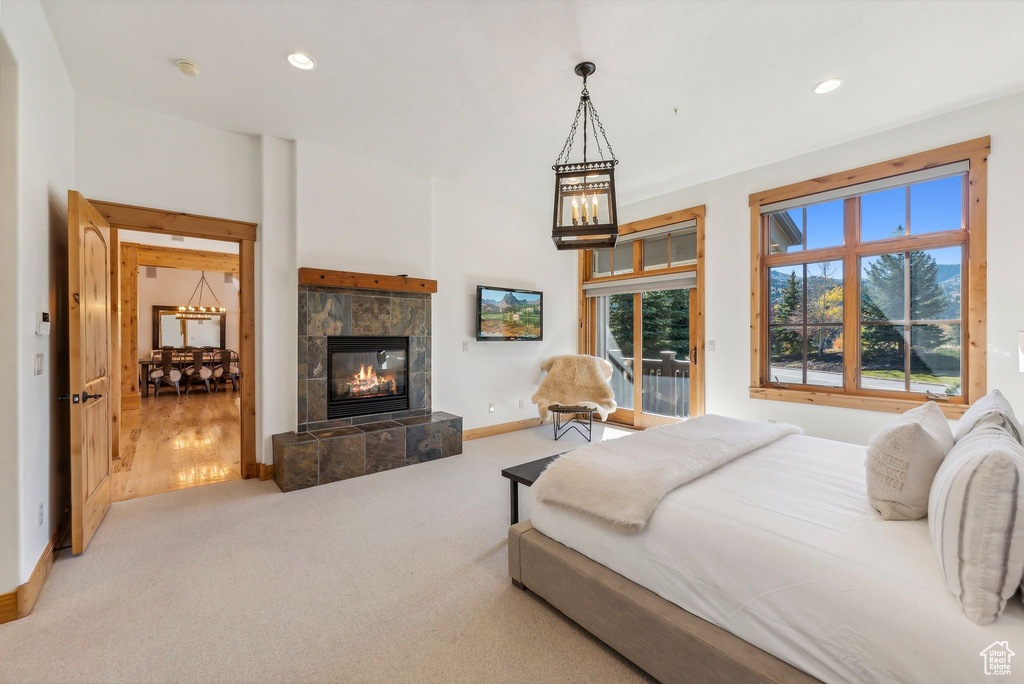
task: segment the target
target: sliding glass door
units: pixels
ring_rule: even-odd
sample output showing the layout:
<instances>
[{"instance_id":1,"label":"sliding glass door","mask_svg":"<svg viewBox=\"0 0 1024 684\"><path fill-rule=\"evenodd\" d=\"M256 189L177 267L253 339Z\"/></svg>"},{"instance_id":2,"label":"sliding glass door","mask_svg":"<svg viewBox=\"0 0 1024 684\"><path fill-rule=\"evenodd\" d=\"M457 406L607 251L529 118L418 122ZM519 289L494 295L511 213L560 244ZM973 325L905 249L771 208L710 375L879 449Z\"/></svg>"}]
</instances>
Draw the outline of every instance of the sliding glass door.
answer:
<instances>
[{"instance_id":1,"label":"sliding glass door","mask_svg":"<svg viewBox=\"0 0 1024 684\"><path fill-rule=\"evenodd\" d=\"M672 418L684 418L690 415L691 346L690 341L690 289L644 292L640 294L641 302L642 376L641 389L643 413L655 416L664 416Z\"/></svg>"},{"instance_id":2,"label":"sliding glass door","mask_svg":"<svg viewBox=\"0 0 1024 684\"><path fill-rule=\"evenodd\" d=\"M613 371L611 383L619 409L611 416L614 421L643 427L656 425L688 417L693 413L692 396L696 385L692 384L695 347L691 343L691 289L673 289L601 296L595 297L595 354L611 363Z\"/></svg>"}]
</instances>

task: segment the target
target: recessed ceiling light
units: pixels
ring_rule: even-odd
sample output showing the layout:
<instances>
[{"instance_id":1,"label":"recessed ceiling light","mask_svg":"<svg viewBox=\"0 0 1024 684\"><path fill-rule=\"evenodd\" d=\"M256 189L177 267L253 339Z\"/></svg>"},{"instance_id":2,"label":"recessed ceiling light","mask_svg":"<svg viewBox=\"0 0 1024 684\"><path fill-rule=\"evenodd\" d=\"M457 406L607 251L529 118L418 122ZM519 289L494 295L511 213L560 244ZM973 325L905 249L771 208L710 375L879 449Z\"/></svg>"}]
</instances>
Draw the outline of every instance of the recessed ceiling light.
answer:
<instances>
[{"instance_id":1,"label":"recessed ceiling light","mask_svg":"<svg viewBox=\"0 0 1024 684\"><path fill-rule=\"evenodd\" d=\"M842 83L842 79L836 78L832 78L823 81L815 85L812 90L816 94L825 94L833 91L840 87Z\"/></svg>"},{"instance_id":2,"label":"recessed ceiling light","mask_svg":"<svg viewBox=\"0 0 1024 684\"><path fill-rule=\"evenodd\" d=\"M190 77L194 77L199 75L201 70L198 65L190 61L182 59L176 60L176 65L183 74Z\"/></svg>"},{"instance_id":3,"label":"recessed ceiling light","mask_svg":"<svg viewBox=\"0 0 1024 684\"><path fill-rule=\"evenodd\" d=\"M287 58L290 64L295 67L304 70L311 70L316 68L316 63L312 58L301 52L290 53Z\"/></svg>"}]
</instances>

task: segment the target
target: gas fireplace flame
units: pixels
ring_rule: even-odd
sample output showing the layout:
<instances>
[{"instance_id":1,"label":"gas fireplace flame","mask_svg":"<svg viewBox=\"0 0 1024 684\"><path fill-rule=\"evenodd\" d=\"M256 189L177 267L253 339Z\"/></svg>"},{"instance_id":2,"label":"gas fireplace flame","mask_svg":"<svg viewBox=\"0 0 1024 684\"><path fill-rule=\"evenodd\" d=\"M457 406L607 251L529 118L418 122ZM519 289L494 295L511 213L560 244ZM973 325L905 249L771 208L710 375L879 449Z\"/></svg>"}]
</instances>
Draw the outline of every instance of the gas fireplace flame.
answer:
<instances>
[{"instance_id":1,"label":"gas fireplace flame","mask_svg":"<svg viewBox=\"0 0 1024 684\"><path fill-rule=\"evenodd\" d=\"M396 384L394 376L390 374L377 375L376 370L372 365L365 365L361 364L359 372L353 376L349 385L350 391L354 394L364 395L371 394L392 394L396 392Z\"/></svg>"}]
</instances>

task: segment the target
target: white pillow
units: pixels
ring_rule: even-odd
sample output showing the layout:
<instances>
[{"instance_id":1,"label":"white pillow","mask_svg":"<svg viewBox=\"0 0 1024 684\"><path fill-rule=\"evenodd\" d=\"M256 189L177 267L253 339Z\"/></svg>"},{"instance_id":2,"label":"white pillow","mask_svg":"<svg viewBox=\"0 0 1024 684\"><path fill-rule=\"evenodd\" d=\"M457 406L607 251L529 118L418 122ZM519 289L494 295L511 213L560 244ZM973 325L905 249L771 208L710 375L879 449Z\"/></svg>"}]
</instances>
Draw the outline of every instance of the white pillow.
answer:
<instances>
[{"instance_id":1,"label":"white pillow","mask_svg":"<svg viewBox=\"0 0 1024 684\"><path fill-rule=\"evenodd\" d=\"M1009 431L1020 443L1022 439L1022 431L1011 406L999 390L992 390L989 394L974 402L958 421L953 429L954 439L958 441L978 425L985 423L996 423Z\"/></svg>"},{"instance_id":2,"label":"white pillow","mask_svg":"<svg viewBox=\"0 0 1024 684\"><path fill-rule=\"evenodd\" d=\"M867 493L872 504L885 520L918 520L928 513L929 495L934 477L943 460L954 446L954 439L947 420L935 402L928 402L902 414L872 438L867 450L866 467Z\"/></svg>"},{"instance_id":3,"label":"white pillow","mask_svg":"<svg viewBox=\"0 0 1024 684\"><path fill-rule=\"evenodd\" d=\"M957 442L940 467L933 484L929 502L929 528L948 587L959 600L967 617L979 625L988 624L998 617L1024 577L1024 506L1019 505L1024 494L1024 447L1007 431L992 423L982 423Z\"/></svg>"}]
</instances>

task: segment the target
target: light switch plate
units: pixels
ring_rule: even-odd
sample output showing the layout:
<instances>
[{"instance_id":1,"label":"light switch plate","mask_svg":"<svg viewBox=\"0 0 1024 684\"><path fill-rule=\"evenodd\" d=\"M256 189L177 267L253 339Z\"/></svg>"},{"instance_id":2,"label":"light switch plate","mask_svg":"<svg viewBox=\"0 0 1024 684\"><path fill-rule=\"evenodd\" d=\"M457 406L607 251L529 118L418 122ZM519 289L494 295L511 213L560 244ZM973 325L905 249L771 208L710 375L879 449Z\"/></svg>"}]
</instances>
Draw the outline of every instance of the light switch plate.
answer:
<instances>
[{"instance_id":1,"label":"light switch plate","mask_svg":"<svg viewBox=\"0 0 1024 684\"><path fill-rule=\"evenodd\" d=\"M34 375L38 376L43 374L44 354L42 352L34 354Z\"/></svg>"},{"instance_id":2,"label":"light switch plate","mask_svg":"<svg viewBox=\"0 0 1024 684\"><path fill-rule=\"evenodd\" d=\"M462 351L466 353L469 349L469 342L467 341L463 341L462 346Z\"/></svg>"},{"instance_id":3,"label":"light switch plate","mask_svg":"<svg viewBox=\"0 0 1024 684\"><path fill-rule=\"evenodd\" d=\"M708 352L712 352L716 351L716 341L712 340L711 340L709 341L708 342Z\"/></svg>"}]
</instances>

